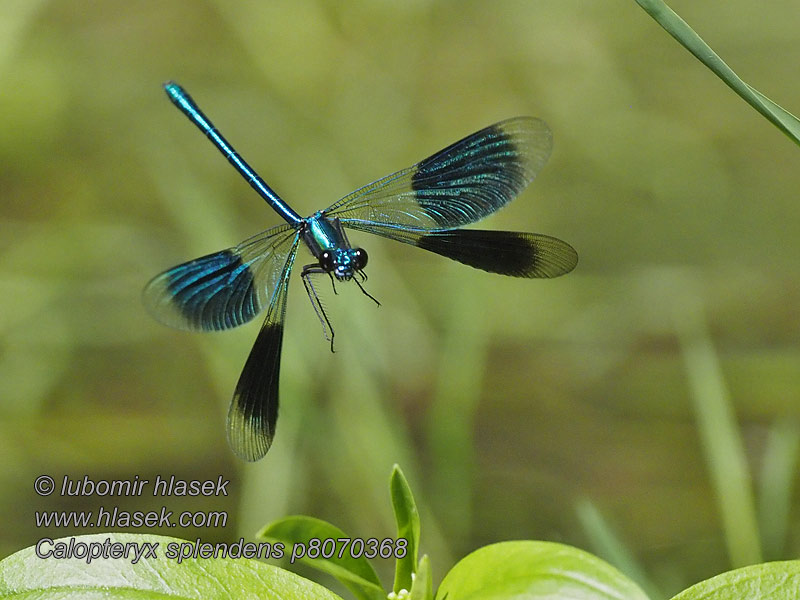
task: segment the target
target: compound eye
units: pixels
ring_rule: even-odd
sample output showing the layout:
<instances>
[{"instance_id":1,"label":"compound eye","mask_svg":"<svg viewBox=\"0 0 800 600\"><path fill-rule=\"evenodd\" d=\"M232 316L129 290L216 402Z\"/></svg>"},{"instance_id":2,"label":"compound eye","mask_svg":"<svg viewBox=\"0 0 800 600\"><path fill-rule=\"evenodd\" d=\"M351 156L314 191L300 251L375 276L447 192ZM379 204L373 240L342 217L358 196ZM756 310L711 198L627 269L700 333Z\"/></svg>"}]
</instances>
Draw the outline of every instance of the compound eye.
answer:
<instances>
[{"instance_id":1,"label":"compound eye","mask_svg":"<svg viewBox=\"0 0 800 600\"><path fill-rule=\"evenodd\" d=\"M333 271L334 267L334 257L332 252L326 250L321 254L319 258L319 262L320 266L324 271L329 272Z\"/></svg>"},{"instance_id":2,"label":"compound eye","mask_svg":"<svg viewBox=\"0 0 800 600\"><path fill-rule=\"evenodd\" d=\"M354 259L353 261L355 270L361 270L367 265L368 257L367 252L361 248L357 248L355 251Z\"/></svg>"}]
</instances>

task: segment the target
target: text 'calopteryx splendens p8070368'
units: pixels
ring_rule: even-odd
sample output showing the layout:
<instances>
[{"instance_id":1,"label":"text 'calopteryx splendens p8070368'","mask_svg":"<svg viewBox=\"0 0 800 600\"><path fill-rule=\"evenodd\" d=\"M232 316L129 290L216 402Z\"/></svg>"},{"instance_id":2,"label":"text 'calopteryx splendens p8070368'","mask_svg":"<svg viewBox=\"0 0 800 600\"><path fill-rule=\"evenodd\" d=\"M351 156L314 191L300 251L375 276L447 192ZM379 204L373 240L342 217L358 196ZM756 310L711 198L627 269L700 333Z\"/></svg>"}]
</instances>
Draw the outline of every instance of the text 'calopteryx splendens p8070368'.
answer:
<instances>
[{"instance_id":1,"label":"text 'calopteryx splendens p8070368'","mask_svg":"<svg viewBox=\"0 0 800 600\"><path fill-rule=\"evenodd\" d=\"M174 267L151 279L144 291L144 303L160 322L182 329L208 331L232 328L249 321L266 307L268 313L239 379L228 414L227 433L230 446L237 455L248 462L263 458L272 443L277 419L279 370L288 282L301 240L316 261L303 267L301 277L313 307L332 345L333 331L316 292L311 276L326 274L334 281L355 281L362 291L374 300L363 288L368 253L350 244L344 228L360 230L416 246L486 271L519 277L550 278L568 273L577 265L578 255L569 244L549 236L532 233L457 229L492 214L512 200L533 180L550 156L553 136L544 120L520 116L491 125L455 143L415 165L379 179L304 219L278 196L235 151L179 85L171 81L164 86L169 98L208 138L286 223L263 231L236 246Z\"/></svg>"}]
</instances>

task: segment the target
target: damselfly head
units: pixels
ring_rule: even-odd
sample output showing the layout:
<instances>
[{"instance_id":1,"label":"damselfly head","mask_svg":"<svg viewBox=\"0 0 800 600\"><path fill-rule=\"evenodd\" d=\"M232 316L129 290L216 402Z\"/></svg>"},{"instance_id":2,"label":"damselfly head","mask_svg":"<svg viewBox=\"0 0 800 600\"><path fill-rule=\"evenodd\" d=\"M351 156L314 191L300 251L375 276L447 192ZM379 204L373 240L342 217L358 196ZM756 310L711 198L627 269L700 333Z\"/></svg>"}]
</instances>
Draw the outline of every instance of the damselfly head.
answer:
<instances>
[{"instance_id":1,"label":"damselfly head","mask_svg":"<svg viewBox=\"0 0 800 600\"><path fill-rule=\"evenodd\" d=\"M319 263L321 268L325 271L332 274L338 281L346 281L351 279L356 271L360 271L366 266L368 258L366 251L360 248L333 248L324 251L319 257Z\"/></svg>"}]
</instances>

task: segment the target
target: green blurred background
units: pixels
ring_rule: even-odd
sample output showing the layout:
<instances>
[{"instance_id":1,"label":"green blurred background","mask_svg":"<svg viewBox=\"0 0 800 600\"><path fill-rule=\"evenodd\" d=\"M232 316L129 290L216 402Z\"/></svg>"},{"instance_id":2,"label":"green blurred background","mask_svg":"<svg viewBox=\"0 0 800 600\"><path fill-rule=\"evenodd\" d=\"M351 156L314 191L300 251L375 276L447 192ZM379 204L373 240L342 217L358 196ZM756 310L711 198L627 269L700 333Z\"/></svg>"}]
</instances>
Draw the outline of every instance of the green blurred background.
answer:
<instances>
[{"instance_id":1,"label":"green blurred background","mask_svg":"<svg viewBox=\"0 0 800 600\"><path fill-rule=\"evenodd\" d=\"M795 496L800 382L800 154L796 146L745 104L653 22L634 2L480 2L275 0L268 2L3 0L0 14L0 557L50 535L73 535L78 529L35 529L33 510L155 509L228 511L227 528L158 531L191 539L234 541L287 514L304 513L330 520L354 537L389 536L393 531L387 483L392 463L401 464L422 507L423 551L431 553L437 581L459 557L487 542L524 538L560 541L598 552L664 595L742 562L798 556L800 524ZM169 330L146 315L139 298L146 280L171 265L227 247L280 221L164 96L161 83L178 80L268 183L303 215L495 121L522 113L544 118L554 131L555 152L533 187L480 227L537 231L568 240L581 254L577 271L559 280L531 281L492 276L397 243L355 233L350 240L369 249L369 291L383 303L378 309L352 285L326 298L337 333L337 353L331 354L298 280L291 284L281 378L281 414L274 446L262 462L244 466L228 451L223 430L226 408L260 321L228 333L202 335ZM747 82L795 112L800 89L795 67L800 49L797 3L673 1L672 5ZM32 482L41 473L98 479L166 476L231 479L228 497L203 499L37 497ZM737 514L758 518L760 540L753 541ZM724 506L737 492L739 509L726 529Z\"/></svg>"}]
</instances>

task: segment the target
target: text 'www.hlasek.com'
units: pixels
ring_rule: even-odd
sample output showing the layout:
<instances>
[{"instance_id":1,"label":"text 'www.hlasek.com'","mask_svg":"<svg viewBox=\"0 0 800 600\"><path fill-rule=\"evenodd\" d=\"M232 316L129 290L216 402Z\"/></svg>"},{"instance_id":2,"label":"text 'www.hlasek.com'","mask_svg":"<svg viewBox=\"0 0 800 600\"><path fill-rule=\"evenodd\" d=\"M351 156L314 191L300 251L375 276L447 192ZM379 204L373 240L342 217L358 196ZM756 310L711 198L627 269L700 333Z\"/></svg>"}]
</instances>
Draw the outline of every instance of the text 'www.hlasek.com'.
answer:
<instances>
[{"instance_id":1,"label":"text 'www.hlasek.com'","mask_svg":"<svg viewBox=\"0 0 800 600\"><path fill-rule=\"evenodd\" d=\"M191 559L227 558L262 559L288 557L291 564L300 559L337 558L404 558L407 552L407 540L403 538L315 538L287 545L281 542L247 542L242 538L232 543L205 543L199 538L194 541L147 542L143 541L122 541L100 536L89 540L74 537L58 539L46 537L39 539L35 546L35 553L38 558L62 560L75 559L88 563L106 559L127 560L134 564L141 560L165 558L179 562ZM34 489L39 496L49 496L56 492L62 497L78 496L123 497L151 495L155 497L227 496L228 481L221 476L213 480L181 480L173 476L165 478L158 476L152 482L138 477L128 480L94 480L86 476L75 480L65 476L58 482L48 475L41 475L34 481ZM165 506L153 511L126 511L108 504L93 511L35 511L36 527L60 527L97 528L107 531L118 528L165 527L225 528L229 515L224 511L183 511L176 514Z\"/></svg>"}]
</instances>

